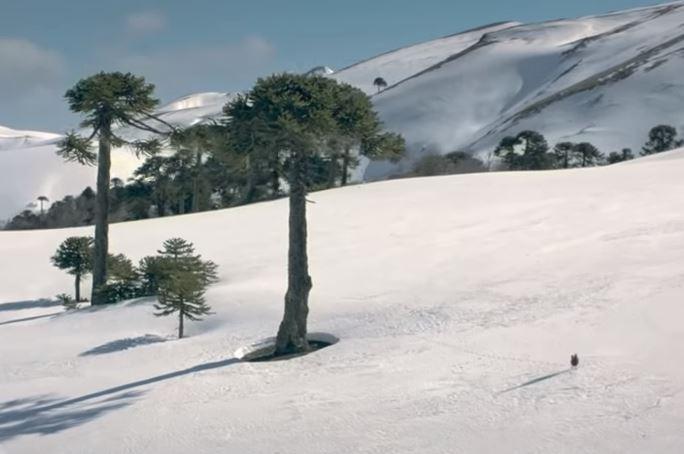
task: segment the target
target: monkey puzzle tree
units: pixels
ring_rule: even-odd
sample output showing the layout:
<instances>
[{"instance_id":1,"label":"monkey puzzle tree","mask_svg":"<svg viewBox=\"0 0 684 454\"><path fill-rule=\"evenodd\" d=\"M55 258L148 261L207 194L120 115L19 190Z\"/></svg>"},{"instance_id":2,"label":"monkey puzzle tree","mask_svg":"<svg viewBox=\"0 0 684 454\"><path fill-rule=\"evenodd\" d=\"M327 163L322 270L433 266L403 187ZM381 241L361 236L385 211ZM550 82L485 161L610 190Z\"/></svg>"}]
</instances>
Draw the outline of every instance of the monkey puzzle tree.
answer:
<instances>
[{"instance_id":1,"label":"monkey puzzle tree","mask_svg":"<svg viewBox=\"0 0 684 454\"><path fill-rule=\"evenodd\" d=\"M245 142L249 145L255 141L261 141L268 144L279 159L286 163L286 177L289 187L288 289L285 296L284 315L279 327L276 339L275 355L281 355L309 350L307 339L308 298L312 285L308 267L306 205L307 184L310 180L309 165L312 158L320 157L329 158L330 151L327 147L331 137L343 135L335 114L341 100L339 86L336 81L325 77L288 74L278 74L259 80L250 92L228 104L224 110L228 118L229 134L237 140L238 145ZM365 137L366 142L380 142L379 135ZM237 146L248 154L255 148Z\"/></svg>"},{"instance_id":2,"label":"monkey puzzle tree","mask_svg":"<svg viewBox=\"0 0 684 454\"><path fill-rule=\"evenodd\" d=\"M217 265L210 261L202 260L201 255L195 255L192 243L180 238L173 238L164 242L162 250L158 251L160 255L155 260L154 271L157 275L155 283L158 296L158 302L154 307L159 311L154 315L165 316L178 312L179 316L178 337L182 339L184 332L184 318L194 321L200 320L202 316L210 314L210 308L203 297L207 287L218 280L217 275Z\"/></svg>"},{"instance_id":3,"label":"monkey puzzle tree","mask_svg":"<svg viewBox=\"0 0 684 454\"><path fill-rule=\"evenodd\" d=\"M575 144L574 151L578 158L581 167L594 166L599 164L603 160L604 156L593 144L586 142Z\"/></svg>"},{"instance_id":4,"label":"monkey puzzle tree","mask_svg":"<svg viewBox=\"0 0 684 454\"><path fill-rule=\"evenodd\" d=\"M264 183L269 186L272 196L277 196L280 191L280 181L284 171L284 153L279 153L276 130L273 125L269 124L264 115L254 115L248 96L241 96L225 106L224 112L228 118L228 122L225 135L228 145L220 157L220 161L235 169L233 176L242 181L242 188L238 197L240 204L249 203L259 198L263 190Z\"/></svg>"},{"instance_id":5,"label":"monkey puzzle tree","mask_svg":"<svg viewBox=\"0 0 684 454\"><path fill-rule=\"evenodd\" d=\"M40 196L36 199L39 201L40 207L40 213L42 217L44 214L44 203L48 202L49 201L48 197L44 196Z\"/></svg>"},{"instance_id":6,"label":"monkey puzzle tree","mask_svg":"<svg viewBox=\"0 0 684 454\"><path fill-rule=\"evenodd\" d=\"M61 243L55 253L51 258L53 265L61 269L66 270L70 274L75 276L75 302L81 302L80 285L82 276L91 272L92 266L91 256L93 240L91 237L69 237Z\"/></svg>"},{"instance_id":7,"label":"monkey puzzle tree","mask_svg":"<svg viewBox=\"0 0 684 454\"><path fill-rule=\"evenodd\" d=\"M171 130L172 126L152 114L153 110L158 104L158 100L153 97L154 85L147 83L144 78L128 73L115 72L109 73L102 72L81 80L65 93L71 111L85 115L81 126L92 130L88 137L81 136L73 131L68 133L60 143L57 153L68 161L73 161L86 165L97 165L97 179L93 268L93 276L92 305L101 304L105 301L98 296L99 288L107 283L108 224L111 154L111 147L129 146L138 154L154 154L159 148L161 142L157 139L128 141L114 133L114 127L126 126L157 134L164 133L146 123L150 120L158 121ZM94 152L90 144L93 139L98 139L98 151Z\"/></svg>"},{"instance_id":8,"label":"monkey puzzle tree","mask_svg":"<svg viewBox=\"0 0 684 454\"><path fill-rule=\"evenodd\" d=\"M200 202L201 194L208 191L202 191L203 171L203 164L215 143L215 125L195 125L184 129L175 131L171 136L171 145L176 151L176 156L181 163L188 167L190 179L190 186L189 191L191 195L191 212L199 212L201 203Z\"/></svg>"},{"instance_id":9,"label":"monkey puzzle tree","mask_svg":"<svg viewBox=\"0 0 684 454\"><path fill-rule=\"evenodd\" d=\"M387 87L388 85L384 78L380 77L376 77L373 82L373 84L377 89L378 93L383 89Z\"/></svg>"},{"instance_id":10,"label":"monkey puzzle tree","mask_svg":"<svg viewBox=\"0 0 684 454\"><path fill-rule=\"evenodd\" d=\"M606 159L607 164L613 164L634 159L633 151L629 148L623 148L621 152L611 152Z\"/></svg>"},{"instance_id":11,"label":"monkey puzzle tree","mask_svg":"<svg viewBox=\"0 0 684 454\"><path fill-rule=\"evenodd\" d=\"M649 133L649 139L642 149L642 155L648 155L662 152L674 149L684 145L684 141L677 138L677 129L669 125L659 125L652 128Z\"/></svg>"},{"instance_id":12,"label":"monkey puzzle tree","mask_svg":"<svg viewBox=\"0 0 684 454\"><path fill-rule=\"evenodd\" d=\"M554 146L553 153L555 157L556 161L558 167L566 169L572 166L571 159L573 156L573 152L575 148L575 144L571 142L560 142Z\"/></svg>"},{"instance_id":13,"label":"monkey puzzle tree","mask_svg":"<svg viewBox=\"0 0 684 454\"><path fill-rule=\"evenodd\" d=\"M501 158L507 164L510 170L541 170L553 168L555 157L550 153L548 153L549 148L546 140L543 135L537 132L528 130L520 132L516 137L510 136L504 137L493 153Z\"/></svg>"},{"instance_id":14,"label":"monkey puzzle tree","mask_svg":"<svg viewBox=\"0 0 684 454\"><path fill-rule=\"evenodd\" d=\"M334 186L336 169L341 168L341 185L345 186L348 182L349 170L358 164L358 158L351 153L357 149L359 155L375 159L398 159L404 153L405 145L402 137L391 133L381 133L381 123L368 96L360 90L347 84L339 84L337 87L336 98L333 115L337 130L329 144L331 151L329 177ZM341 166L336 164L340 158L342 162Z\"/></svg>"}]
</instances>

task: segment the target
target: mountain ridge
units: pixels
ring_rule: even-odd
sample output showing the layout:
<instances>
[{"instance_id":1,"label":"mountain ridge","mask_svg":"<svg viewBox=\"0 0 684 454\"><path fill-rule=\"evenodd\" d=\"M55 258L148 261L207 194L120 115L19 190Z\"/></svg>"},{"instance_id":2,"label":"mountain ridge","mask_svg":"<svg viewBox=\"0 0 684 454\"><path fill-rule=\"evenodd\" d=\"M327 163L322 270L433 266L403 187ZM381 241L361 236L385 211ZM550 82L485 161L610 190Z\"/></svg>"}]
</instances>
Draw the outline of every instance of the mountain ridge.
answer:
<instances>
[{"instance_id":1,"label":"mountain ridge","mask_svg":"<svg viewBox=\"0 0 684 454\"><path fill-rule=\"evenodd\" d=\"M507 21L490 24L384 52L335 71L321 65L311 71L358 87L370 95L386 129L400 133L406 138L409 152L407 158L397 164L363 161L355 175L358 180L375 180L410 171L414 162L426 154L464 151L487 160L500 139L524 129L536 130L545 135L551 145L560 141L591 142L606 154L624 148L638 150L647 138L648 130L657 124L671 124L679 129L683 126L684 84L677 81L684 70L684 31L684 2L679 1L572 19L558 19L529 24ZM58 134L24 140L16 137L3 141L0 134L1 162L15 174L28 174L29 186L6 180L0 199L0 217L8 217L41 192L56 200L69 193L77 193L94 182L94 172L77 171L54 156L54 142ZM222 114L223 105L236 95L231 93L210 92L190 94L159 107L158 112L165 120L181 126L217 120ZM125 180L141 161L125 150L116 150L111 174ZM39 154L49 163L50 174L39 169L27 158ZM128 138L141 138L146 134L124 128L119 131ZM389 86L378 92L372 81L383 76Z\"/></svg>"}]
</instances>

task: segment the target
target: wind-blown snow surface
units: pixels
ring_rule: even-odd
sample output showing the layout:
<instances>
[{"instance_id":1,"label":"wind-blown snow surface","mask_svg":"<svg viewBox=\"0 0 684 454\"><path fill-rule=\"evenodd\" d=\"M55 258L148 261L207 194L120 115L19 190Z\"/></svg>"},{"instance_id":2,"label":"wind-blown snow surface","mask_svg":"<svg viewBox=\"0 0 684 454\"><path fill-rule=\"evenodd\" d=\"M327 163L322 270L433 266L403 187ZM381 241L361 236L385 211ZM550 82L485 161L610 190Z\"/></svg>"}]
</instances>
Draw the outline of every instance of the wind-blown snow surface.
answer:
<instances>
[{"instance_id":1,"label":"wind-blown snow surface","mask_svg":"<svg viewBox=\"0 0 684 454\"><path fill-rule=\"evenodd\" d=\"M0 164L3 170L3 177L0 181L0 219L10 218L38 196L45 195L53 201L58 200L67 195L78 195L88 186L94 187L96 179L96 169L66 162L55 154L58 135L42 133L42 139L50 139L40 143L36 140L22 141L22 146L3 150L4 127L0 132ZM232 98L233 94L209 92L192 95L180 98L159 108L156 114L165 121L178 126L186 127L218 118L224 105ZM112 178L117 177L125 181L143 161L126 148L112 150ZM151 134L130 128L120 128L115 131L128 140L147 138ZM26 132L14 131L13 137L24 136Z\"/></svg>"},{"instance_id":2,"label":"wind-blown snow surface","mask_svg":"<svg viewBox=\"0 0 684 454\"><path fill-rule=\"evenodd\" d=\"M15 130L4 126L0 126L0 151L11 149L15 149L35 145L53 142L58 139L61 135L46 132L34 131L29 131Z\"/></svg>"},{"instance_id":3,"label":"wind-blown snow surface","mask_svg":"<svg viewBox=\"0 0 684 454\"><path fill-rule=\"evenodd\" d=\"M331 75L334 79L348 83L361 89L369 94L375 94L377 89L372 82L378 77L382 77L388 84L392 85L427 69L453 55L465 50L478 43L485 34L509 28L520 24L516 22L505 22L481 27L434 40L394 50L344 68Z\"/></svg>"},{"instance_id":4,"label":"wind-blown snow surface","mask_svg":"<svg viewBox=\"0 0 684 454\"><path fill-rule=\"evenodd\" d=\"M389 181L310 194L309 206L312 290L310 329L337 335L341 342L306 357L275 363L235 363L233 351L274 334L281 315L285 287L287 202L282 200L215 212L112 225L111 248L135 259L154 252L165 239L179 235L195 243L199 252L220 264L221 281L207 295L216 314L201 323L190 323L188 339L173 341L175 318L154 318L149 300L66 314L39 299L72 289L71 277L51 267L48 258L66 236L91 233L90 228L0 233L0 424L0 453L232 452L373 453L532 452L681 453L684 446L684 375L681 348L684 343L684 178L684 149L628 164L600 168L528 173L500 173ZM568 372L570 353L579 353L580 368Z\"/></svg>"},{"instance_id":5,"label":"wind-blown snow surface","mask_svg":"<svg viewBox=\"0 0 684 454\"><path fill-rule=\"evenodd\" d=\"M504 135L513 135L525 129L541 131L552 144L562 140L592 142L606 153L628 147L637 150L645 142L649 128L662 123L682 127L681 107L684 102L684 86L679 80L684 67L684 2L670 4L572 20L561 20L514 26L486 33L477 43L452 55L428 69L398 82L374 97L375 104L388 128L403 133L415 158L426 150L444 152L463 150L486 156ZM377 178L402 169L378 164L368 170L365 178ZM383 67L377 63L375 72L381 75ZM337 74L344 81L345 74Z\"/></svg>"}]
</instances>

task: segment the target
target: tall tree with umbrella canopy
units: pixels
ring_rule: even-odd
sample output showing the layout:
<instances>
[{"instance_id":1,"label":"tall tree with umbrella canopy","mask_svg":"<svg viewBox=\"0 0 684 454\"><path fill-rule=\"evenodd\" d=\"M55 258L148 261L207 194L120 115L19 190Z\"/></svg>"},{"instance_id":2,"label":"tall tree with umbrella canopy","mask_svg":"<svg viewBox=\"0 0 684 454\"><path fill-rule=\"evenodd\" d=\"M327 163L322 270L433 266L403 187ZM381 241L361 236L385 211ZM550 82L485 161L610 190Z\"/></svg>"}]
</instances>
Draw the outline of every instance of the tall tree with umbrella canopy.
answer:
<instances>
[{"instance_id":1,"label":"tall tree with umbrella canopy","mask_svg":"<svg viewBox=\"0 0 684 454\"><path fill-rule=\"evenodd\" d=\"M158 151L161 144L159 138L129 141L117 135L113 129L118 126L126 126L156 134L168 133L175 128L152 114L159 101L153 96L154 85L147 83L144 78L129 73L113 72L102 72L81 80L65 93L65 97L72 111L84 115L81 127L91 129L90 136L84 137L73 131L69 132L60 143L57 153L68 161L73 161L86 165L97 165L97 179L92 294L91 300L93 305L104 304L105 300L99 295L101 287L105 285L107 280L108 224L111 154L112 147L130 146L137 154L151 155ZM161 131L149 124L150 120L162 125L166 131ZM98 142L98 152L93 151L91 143L96 138Z\"/></svg>"},{"instance_id":2,"label":"tall tree with umbrella canopy","mask_svg":"<svg viewBox=\"0 0 684 454\"><path fill-rule=\"evenodd\" d=\"M309 347L307 340L307 319L309 311L309 294L312 287L312 280L309 274L307 244L306 196L311 179L309 164L313 158L331 158L331 151L328 146L331 138L343 135L344 131L335 113L340 104L347 99L341 95L346 91L335 81L326 77L289 74L279 74L258 80L252 91L228 104L224 110L227 117L227 128L236 149L250 153L259 153L253 144L264 143L284 162L285 175L289 188L288 286L285 297L284 314L277 333L275 351L276 356L307 351ZM374 135L363 138L367 143L380 143L378 132Z\"/></svg>"}]
</instances>

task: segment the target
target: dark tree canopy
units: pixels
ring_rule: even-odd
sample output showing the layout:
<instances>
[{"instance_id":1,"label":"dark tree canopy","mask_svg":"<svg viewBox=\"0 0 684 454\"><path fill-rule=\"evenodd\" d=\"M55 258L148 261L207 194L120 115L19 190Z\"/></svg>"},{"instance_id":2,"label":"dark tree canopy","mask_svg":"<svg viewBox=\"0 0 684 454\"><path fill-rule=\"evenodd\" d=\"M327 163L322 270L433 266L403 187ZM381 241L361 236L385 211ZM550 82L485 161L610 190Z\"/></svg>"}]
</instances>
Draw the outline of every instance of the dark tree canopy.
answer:
<instances>
[{"instance_id":1,"label":"dark tree canopy","mask_svg":"<svg viewBox=\"0 0 684 454\"><path fill-rule=\"evenodd\" d=\"M561 142L554 146L553 152L556 162L557 167L562 168L566 168L574 167L574 163L573 163L575 144L571 142Z\"/></svg>"},{"instance_id":2,"label":"dark tree canopy","mask_svg":"<svg viewBox=\"0 0 684 454\"><path fill-rule=\"evenodd\" d=\"M102 72L81 80L72 88L66 92L65 97L72 112L83 114L82 127L91 129L90 137L83 137L71 131L61 143L58 153L67 160L92 165L96 164L97 154L91 150L91 139L107 140L114 146L130 145L138 152L148 154L158 150L160 143L158 139L129 141L115 134L112 128L116 126L129 126L153 133L164 133L158 129L149 125L147 121L152 120L174 129L152 113L159 103L158 99L153 97L154 85L147 83L144 78L128 73L115 72L109 73Z\"/></svg>"},{"instance_id":3,"label":"dark tree canopy","mask_svg":"<svg viewBox=\"0 0 684 454\"><path fill-rule=\"evenodd\" d=\"M210 314L210 308L205 301L204 294L209 285L217 281L217 266L213 262L203 260L200 255L195 255L192 243L180 238L173 238L164 242L163 249L159 251L159 256L155 259L147 261L147 271L156 273L156 282L158 297L158 303L154 305L158 312L154 315L161 316L167 316L177 312L179 316L178 337L182 339L184 332L184 319L195 321L199 320L204 316Z\"/></svg>"},{"instance_id":4,"label":"dark tree canopy","mask_svg":"<svg viewBox=\"0 0 684 454\"><path fill-rule=\"evenodd\" d=\"M613 164L634 159L634 155L631 149L625 148L620 152L611 152L608 156L606 160L608 164Z\"/></svg>"},{"instance_id":5,"label":"dark tree canopy","mask_svg":"<svg viewBox=\"0 0 684 454\"><path fill-rule=\"evenodd\" d=\"M574 152L577 156L578 161L580 167L584 167L593 166L599 165L602 161L604 157L602 153L592 144L587 142L583 142L575 145Z\"/></svg>"},{"instance_id":6,"label":"dark tree canopy","mask_svg":"<svg viewBox=\"0 0 684 454\"><path fill-rule=\"evenodd\" d=\"M276 343L276 355L308 350L307 334L308 299L312 284L308 269L306 209L306 195L322 163L327 160L331 169L337 169L339 158L351 160L351 147L358 144L362 153L379 156L385 152L399 155L403 148L403 140L393 135L382 135L377 118L367 97L353 88L325 77L288 74L278 74L259 80L250 92L228 104L225 109L229 133L235 149L256 160L266 155L269 161L283 163L283 177L289 184L289 209L288 287L285 297L285 312L279 328Z\"/></svg>"},{"instance_id":7,"label":"dark tree canopy","mask_svg":"<svg viewBox=\"0 0 684 454\"><path fill-rule=\"evenodd\" d=\"M674 127L667 125L660 125L651 129L649 133L649 139L642 149L642 155L648 155L662 152L674 149L684 145L684 141L677 138L678 133Z\"/></svg>"},{"instance_id":8,"label":"dark tree canopy","mask_svg":"<svg viewBox=\"0 0 684 454\"><path fill-rule=\"evenodd\" d=\"M500 157L510 170L542 170L554 168L555 157L549 151L549 146L544 136L537 132L528 130L520 132L516 137L510 136L504 137L495 151L495 155Z\"/></svg>"},{"instance_id":9,"label":"dark tree canopy","mask_svg":"<svg viewBox=\"0 0 684 454\"><path fill-rule=\"evenodd\" d=\"M214 150L218 148L220 131L216 125L210 124L199 124L184 129L175 131L171 136L170 144L175 151L172 161L177 163L175 171L175 189L180 203L186 198L190 199L190 211L197 212L209 205L210 190L206 176L204 163Z\"/></svg>"},{"instance_id":10,"label":"dark tree canopy","mask_svg":"<svg viewBox=\"0 0 684 454\"><path fill-rule=\"evenodd\" d=\"M82 277L92 271L92 251L93 239L90 237L69 237L61 243L55 253L51 258L53 265L61 269L65 270L70 274L75 276L75 298L76 302L81 302L80 287L80 282Z\"/></svg>"},{"instance_id":11,"label":"dark tree canopy","mask_svg":"<svg viewBox=\"0 0 684 454\"><path fill-rule=\"evenodd\" d=\"M405 143L403 137L397 134L381 131L381 123L368 96L360 90L347 84L339 84L336 88L336 98L333 114L336 132L330 135L328 145L331 165L328 177L330 181L329 187L334 186L336 179L335 171L341 166L341 182L343 186L347 184L350 170L358 165L358 156L365 156L371 159L386 159L394 161L402 157L405 150Z\"/></svg>"},{"instance_id":12,"label":"dark tree canopy","mask_svg":"<svg viewBox=\"0 0 684 454\"><path fill-rule=\"evenodd\" d=\"M108 219L110 204L110 182L111 150L113 146L130 146L139 154L153 154L159 150L161 143L158 138L129 141L118 135L113 128L117 126L127 126L151 133L166 134L174 128L153 114L153 110L158 104L158 100L153 97L154 86L146 82L144 78L129 73L113 72L102 72L81 80L65 93L65 97L72 111L83 115L82 126L91 129L90 137L83 137L73 131L68 133L60 143L57 153L68 161L73 161L93 166L96 162L98 169L96 198L92 304L103 304L105 299L98 294L107 281ZM166 131L161 131L149 124L151 120L166 127ZM93 138L98 140L98 152L94 152L91 145Z\"/></svg>"},{"instance_id":13,"label":"dark tree canopy","mask_svg":"<svg viewBox=\"0 0 684 454\"><path fill-rule=\"evenodd\" d=\"M376 77L373 82L373 85L377 87L378 92L383 89L387 87L388 85L384 78L380 77Z\"/></svg>"}]
</instances>

